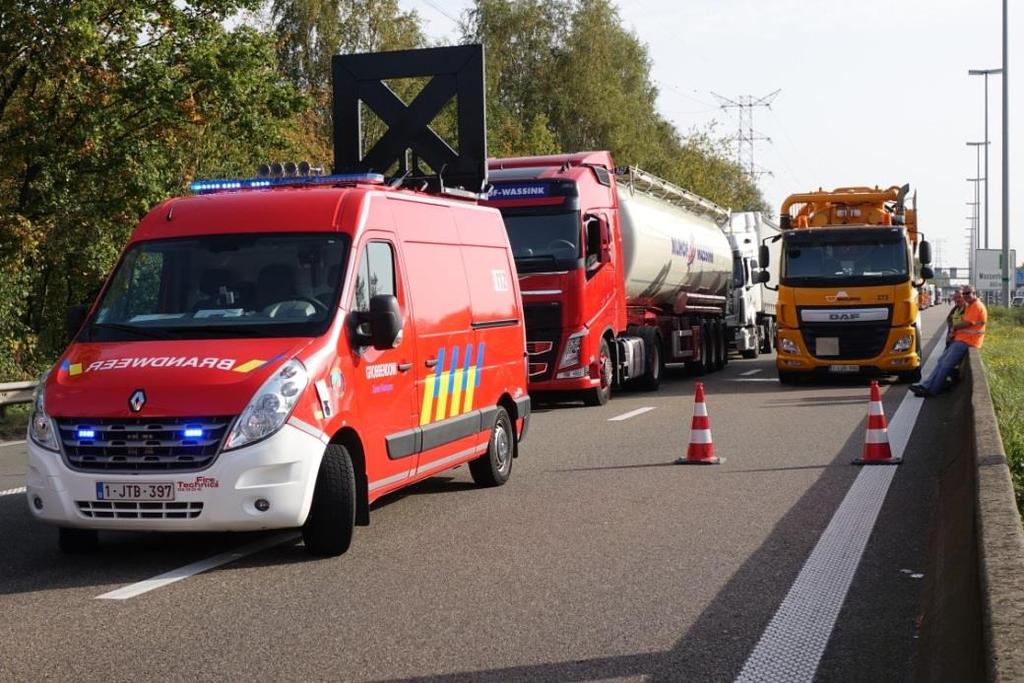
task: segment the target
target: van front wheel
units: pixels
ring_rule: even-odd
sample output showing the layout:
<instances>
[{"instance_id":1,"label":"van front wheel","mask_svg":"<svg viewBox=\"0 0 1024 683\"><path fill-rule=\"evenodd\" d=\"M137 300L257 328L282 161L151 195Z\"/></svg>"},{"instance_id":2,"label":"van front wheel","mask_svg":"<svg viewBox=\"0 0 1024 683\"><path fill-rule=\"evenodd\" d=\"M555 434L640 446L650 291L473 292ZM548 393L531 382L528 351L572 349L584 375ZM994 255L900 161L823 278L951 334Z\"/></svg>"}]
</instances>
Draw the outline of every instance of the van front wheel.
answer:
<instances>
[{"instance_id":1,"label":"van front wheel","mask_svg":"<svg viewBox=\"0 0 1024 683\"><path fill-rule=\"evenodd\" d=\"M302 529L302 535L307 551L313 555L327 557L338 556L347 551L350 546L353 534L356 512L356 491L354 471L351 458L346 448L339 444L330 444L327 448L321 462L309 515Z\"/></svg>"},{"instance_id":2,"label":"van front wheel","mask_svg":"<svg viewBox=\"0 0 1024 683\"><path fill-rule=\"evenodd\" d=\"M488 450L478 458L469 462L469 469L474 482L481 486L499 486L504 484L510 476L516 436L510 417L504 408L498 407L488 444Z\"/></svg>"}]
</instances>

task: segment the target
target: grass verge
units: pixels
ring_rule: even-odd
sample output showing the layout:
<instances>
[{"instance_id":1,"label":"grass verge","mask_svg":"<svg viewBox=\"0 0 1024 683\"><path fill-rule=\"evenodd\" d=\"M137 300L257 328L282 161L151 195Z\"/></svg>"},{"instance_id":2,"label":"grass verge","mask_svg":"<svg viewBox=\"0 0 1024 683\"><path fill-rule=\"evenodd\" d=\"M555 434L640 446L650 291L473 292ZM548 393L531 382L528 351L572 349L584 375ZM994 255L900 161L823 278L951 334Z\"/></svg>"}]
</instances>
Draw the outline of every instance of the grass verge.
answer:
<instances>
[{"instance_id":1,"label":"grass verge","mask_svg":"<svg viewBox=\"0 0 1024 683\"><path fill-rule=\"evenodd\" d=\"M6 406L5 416L0 417L0 442L12 440L21 440L25 438L26 430L29 418L31 404L28 403Z\"/></svg>"},{"instance_id":2,"label":"grass verge","mask_svg":"<svg viewBox=\"0 0 1024 683\"><path fill-rule=\"evenodd\" d=\"M1002 440L1013 479L1018 511L1024 514L1024 342L1024 308L1009 309L992 305L989 309L989 320L981 354L985 364Z\"/></svg>"}]
</instances>

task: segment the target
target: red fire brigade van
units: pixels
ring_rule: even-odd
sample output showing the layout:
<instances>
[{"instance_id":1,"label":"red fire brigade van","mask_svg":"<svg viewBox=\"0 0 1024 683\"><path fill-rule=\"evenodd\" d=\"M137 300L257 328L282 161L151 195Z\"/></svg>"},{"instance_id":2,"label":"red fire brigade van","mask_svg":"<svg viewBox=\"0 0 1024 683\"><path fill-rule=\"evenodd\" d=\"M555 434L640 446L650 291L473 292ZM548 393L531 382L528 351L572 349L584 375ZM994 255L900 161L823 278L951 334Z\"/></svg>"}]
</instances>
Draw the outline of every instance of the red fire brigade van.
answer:
<instances>
[{"instance_id":1,"label":"red fire brigade van","mask_svg":"<svg viewBox=\"0 0 1024 683\"><path fill-rule=\"evenodd\" d=\"M476 483L494 486L506 482L529 418L523 325L517 276L500 213L471 201L387 186L382 175L287 177L194 183L194 197L172 199L154 208L137 226L117 266L68 349L39 385L29 430L27 496L35 517L59 526L61 547L74 552L94 546L98 530L214 531L301 527L307 548L316 555L337 555L348 549L354 524L368 524L369 504L385 494L466 462Z\"/></svg>"}]
</instances>

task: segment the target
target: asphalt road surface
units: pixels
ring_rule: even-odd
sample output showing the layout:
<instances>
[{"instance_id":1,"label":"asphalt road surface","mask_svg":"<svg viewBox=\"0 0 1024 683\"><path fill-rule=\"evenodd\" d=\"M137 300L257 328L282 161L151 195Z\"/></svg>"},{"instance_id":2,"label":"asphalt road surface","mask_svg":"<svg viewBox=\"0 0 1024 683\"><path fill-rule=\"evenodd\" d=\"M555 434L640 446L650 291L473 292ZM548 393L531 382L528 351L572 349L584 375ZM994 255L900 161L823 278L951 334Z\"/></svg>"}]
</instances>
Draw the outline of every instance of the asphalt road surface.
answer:
<instances>
[{"instance_id":1,"label":"asphalt road surface","mask_svg":"<svg viewBox=\"0 0 1024 683\"><path fill-rule=\"evenodd\" d=\"M464 466L377 503L345 557L311 560L294 534L101 534L100 550L86 557L60 554L55 530L32 520L19 487L24 485L24 444L0 446L0 679L127 680L319 679L372 681L637 680L909 680L914 672L938 477L958 432L956 393L925 402L909 396L905 385L883 382L882 402L905 462L897 468L851 466L863 447L869 391L864 379L785 387L775 382L774 359L732 360L726 369L704 379L718 466L673 466L687 448L695 379L671 372L657 393L622 392L603 408L537 407L529 436L507 486L478 489ZM137 583L212 557L217 566L143 592ZM925 333L936 346L943 308L924 313ZM127 587L132 597L118 600L96 598Z\"/></svg>"}]
</instances>

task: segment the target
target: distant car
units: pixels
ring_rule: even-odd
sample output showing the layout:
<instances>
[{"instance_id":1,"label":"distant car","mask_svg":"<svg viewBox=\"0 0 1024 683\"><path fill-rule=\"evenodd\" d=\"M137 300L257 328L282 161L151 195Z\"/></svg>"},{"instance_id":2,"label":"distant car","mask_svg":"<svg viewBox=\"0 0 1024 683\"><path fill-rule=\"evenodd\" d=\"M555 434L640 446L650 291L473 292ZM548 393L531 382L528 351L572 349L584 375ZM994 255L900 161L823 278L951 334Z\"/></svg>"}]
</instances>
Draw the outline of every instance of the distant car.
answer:
<instances>
[{"instance_id":1,"label":"distant car","mask_svg":"<svg viewBox=\"0 0 1024 683\"><path fill-rule=\"evenodd\" d=\"M1024 307L1024 296L1014 296L1011 301L1011 307Z\"/></svg>"}]
</instances>

